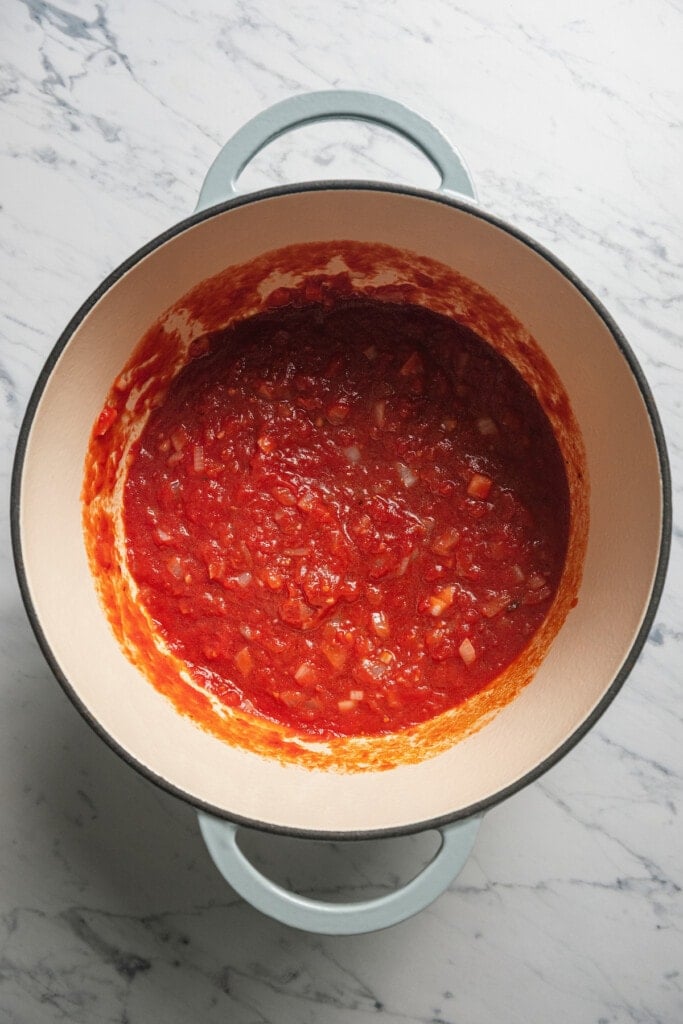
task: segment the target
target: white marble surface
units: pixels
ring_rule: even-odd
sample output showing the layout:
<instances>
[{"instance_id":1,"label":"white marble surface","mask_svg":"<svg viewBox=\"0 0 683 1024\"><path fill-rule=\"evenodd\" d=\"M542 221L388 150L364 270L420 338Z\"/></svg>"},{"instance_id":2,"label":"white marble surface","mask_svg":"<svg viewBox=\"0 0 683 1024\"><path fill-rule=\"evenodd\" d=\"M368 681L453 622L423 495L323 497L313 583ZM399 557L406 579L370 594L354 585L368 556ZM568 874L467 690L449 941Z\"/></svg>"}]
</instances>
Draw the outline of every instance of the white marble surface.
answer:
<instances>
[{"instance_id":1,"label":"white marble surface","mask_svg":"<svg viewBox=\"0 0 683 1024\"><path fill-rule=\"evenodd\" d=\"M233 0L2 0L0 15L0 479L3 494L0 560L0 1022L267 1022L509 1024L561 1022L679 1024L683 1019L683 692L681 688L683 521L676 506L671 570L652 636L622 693L586 739L548 775L486 816L472 859L447 893L419 917L371 937L319 938L276 925L237 899L217 875L200 840L192 811L139 778L90 732L49 674L22 610L10 556L7 515L11 459L22 414L41 365L68 319L104 275L143 242L192 210L204 172L220 146L248 117L283 97L313 88L365 88L398 98L434 120L464 152L485 207L524 228L565 260L603 299L630 339L652 386L667 433L677 498L683 477L683 285L683 9L680 0L481 1L464 5L441 0L237 2ZM243 178L246 188L316 176L353 175L433 185L434 174L408 147L367 128L335 124L293 135L265 152ZM275 870L324 890L377 892L427 857L433 839L424 837L363 848L295 849L270 838L258 848Z\"/></svg>"}]
</instances>

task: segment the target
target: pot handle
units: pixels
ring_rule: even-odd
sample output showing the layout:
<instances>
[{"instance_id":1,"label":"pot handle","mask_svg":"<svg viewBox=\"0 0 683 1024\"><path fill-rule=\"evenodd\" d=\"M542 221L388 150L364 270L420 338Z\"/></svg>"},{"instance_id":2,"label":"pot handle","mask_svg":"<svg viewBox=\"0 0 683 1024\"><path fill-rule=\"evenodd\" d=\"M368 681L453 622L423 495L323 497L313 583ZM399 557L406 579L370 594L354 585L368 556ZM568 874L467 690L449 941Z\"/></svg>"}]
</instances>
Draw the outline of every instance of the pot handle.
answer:
<instances>
[{"instance_id":1,"label":"pot handle","mask_svg":"<svg viewBox=\"0 0 683 1024\"><path fill-rule=\"evenodd\" d=\"M432 163L441 177L440 191L476 200L474 185L461 157L439 130L428 121L402 104L379 95L358 91L331 90L292 96L261 112L243 126L221 149L210 168L203 183L196 210L200 211L237 196L236 181L246 166L261 149L290 130L316 122L340 118L368 122L390 129L414 144Z\"/></svg>"},{"instance_id":2,"label":"pot handle","mask_svg":"<svg viewBox=\"0 0 683 1024\"><path fill-rule=\"evenodd\" d=\"M238 825L198 812L201 833L216 867L234 890L259 911L289 926L311 932L332 935L360 934L385 928L403 921L426 907L441 895L462 869L470 854L480 825L481 815L440 827L441 846L432 860L418 875L403 887L387 895L367 901L348 903L332 903L311 899L285 889L259 872L244 855L237 843Z\"/></svg>"}]
</instances>

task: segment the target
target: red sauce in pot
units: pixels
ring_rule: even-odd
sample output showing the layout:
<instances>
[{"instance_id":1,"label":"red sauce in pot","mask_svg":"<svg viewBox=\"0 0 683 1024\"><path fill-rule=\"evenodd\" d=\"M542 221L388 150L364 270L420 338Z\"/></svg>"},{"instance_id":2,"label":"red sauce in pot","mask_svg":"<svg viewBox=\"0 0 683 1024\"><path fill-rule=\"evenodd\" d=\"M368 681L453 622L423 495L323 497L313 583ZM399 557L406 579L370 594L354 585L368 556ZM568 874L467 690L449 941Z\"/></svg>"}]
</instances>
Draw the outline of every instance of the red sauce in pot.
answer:
<instances>
[{"instance_id":1,"label":"red sauce in pot","mask_svg":"<svg viewBox=\"0 0 683 1024\"><path fill-rule=\"evenodd\" d=\"M326 737L392 733L430 719L483 690L521 653L546 616L558 586L566 554L569 525L569 494L563 459L546 416L531 389L510 363L469 329L425 308L358 297L327 303L291 304L237 322L194 343L192 359L174 380L133 448L123 500L128 565L156 630L204 690L225 703L308 734Z\"/></svg>"}]
</instances>

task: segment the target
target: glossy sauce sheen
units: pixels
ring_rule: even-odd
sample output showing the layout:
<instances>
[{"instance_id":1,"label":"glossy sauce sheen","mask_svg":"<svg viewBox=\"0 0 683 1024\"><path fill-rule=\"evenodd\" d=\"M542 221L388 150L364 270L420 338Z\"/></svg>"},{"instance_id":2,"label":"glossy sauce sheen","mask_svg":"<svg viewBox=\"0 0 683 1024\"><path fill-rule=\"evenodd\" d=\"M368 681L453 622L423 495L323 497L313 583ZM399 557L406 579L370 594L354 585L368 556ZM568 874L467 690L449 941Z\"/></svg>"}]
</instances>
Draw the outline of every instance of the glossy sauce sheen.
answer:
<instances>
[{"instance_id":1,"label":"glossy sauce sheen","mask_svg":"<svg viewBox=\"0 0 683 1024\"><path fill-rule=\"evenodd\" d=\"M513 367L469 329L422 307L353 297L330 304L290 305L255 316L194 342L192 360L176 378L134 447L123 500L128 565L157 631L205 689L225 703L320 737L390 733L434 717L487 687L523 650L549 610L563 569L569 525L569 496L563 461L548 420L533 393Z\"/></svg>"}]
</instances>

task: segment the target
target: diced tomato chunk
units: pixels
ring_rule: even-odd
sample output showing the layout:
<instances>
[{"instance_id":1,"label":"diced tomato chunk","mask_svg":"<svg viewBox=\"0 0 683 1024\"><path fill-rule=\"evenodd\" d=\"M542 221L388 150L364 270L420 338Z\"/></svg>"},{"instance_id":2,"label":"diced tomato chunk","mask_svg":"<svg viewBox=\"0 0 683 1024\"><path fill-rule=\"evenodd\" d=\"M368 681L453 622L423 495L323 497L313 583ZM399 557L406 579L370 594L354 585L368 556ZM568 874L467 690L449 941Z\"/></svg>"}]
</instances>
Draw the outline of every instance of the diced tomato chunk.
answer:
<instances>
[{"instance_id":1,"label":"diced tomato chunk","mask_svg":"<svg viewBox=\"0 0 683 1024\"><path fill-rule=\"evenodd\" d=\"M248 676L253 668L254 664L251 652L248 646L243 646L235 655L234 661L237 667L243 676Z\"/></svg>"},{"instance_id":2,"label":"diced tomato chunk","mask_svg":"<svg viewBox=\"0 0 683 1024\"><path fill-rule=\"evenodd\" d=\"M302 630L309 630L318 622L318 616L314 609L309 606L300 598L288 598L281 602L279 609L279 614L282 621L295 628Z\"/></svg>"},{"instance_id":3,"label":"diced tomato chunk","mask_svg":"<svg viewBox=\"0 0 683 1024\"><path fill-rule=\"evenodd\" d=\"M470 497L476 498L484 500L489 496L493 483L491 478L484 474L478 473L474 473L470 479L467 488L467 492Z\"/></svg>"},{"instance_id":4,"label":"diced tomato chunk","mask_svg":"<svg viewBox=\"0 0 683 1024\"><path fill-rule=\"evenodd\" d=\"M350 414L350 408L348 404L339 402L336 402L328 407L326 415L329 422L334 425L338 425L344 422Z\"/></svg>"},{"instance_id":5,"label":"diced tomato chunk","mask_svg":"<svg viewBox=\"0 0 683 1024\"><path fill-rule=\"evenodd\" d=\"M440 555L448 555L458 543L460 539L460 531L455 527L451 527L437 536L431 544L431 550Z\"/></svg>"}]
</instances>

